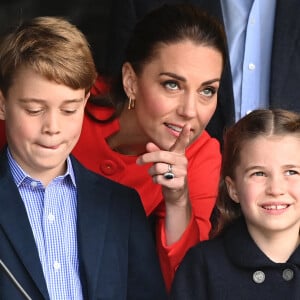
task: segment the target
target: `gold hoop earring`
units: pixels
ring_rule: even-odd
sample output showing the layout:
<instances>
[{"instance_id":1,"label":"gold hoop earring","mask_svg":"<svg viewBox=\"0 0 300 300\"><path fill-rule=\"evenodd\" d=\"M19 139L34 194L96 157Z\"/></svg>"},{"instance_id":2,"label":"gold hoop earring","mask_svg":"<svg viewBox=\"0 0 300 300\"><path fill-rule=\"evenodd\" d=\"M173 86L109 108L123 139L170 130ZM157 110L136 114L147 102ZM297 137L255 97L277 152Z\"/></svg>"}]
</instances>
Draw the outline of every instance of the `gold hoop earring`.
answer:
<instances>
[{"instance_id":1,"label":"gold hoop earring","mask_svg":"<svg viewBox=\"0 0 300 300\"><path fill-rule=\"evenodd\" d=\"M133 99L130 97L129 96L128 110L134 109L135 107L135 99Z\"/></svg>"}]
</instances>

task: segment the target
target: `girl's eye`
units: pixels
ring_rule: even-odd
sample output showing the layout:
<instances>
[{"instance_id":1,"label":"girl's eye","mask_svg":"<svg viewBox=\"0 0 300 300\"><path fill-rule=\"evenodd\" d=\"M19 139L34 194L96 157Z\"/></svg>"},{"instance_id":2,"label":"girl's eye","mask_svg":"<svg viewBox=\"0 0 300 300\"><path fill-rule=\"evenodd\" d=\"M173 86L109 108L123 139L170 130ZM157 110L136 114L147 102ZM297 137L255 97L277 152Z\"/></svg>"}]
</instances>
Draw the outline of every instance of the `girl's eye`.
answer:
<instances>
[{"instance_id":1,"label":"girl's eye","mask_svg":"<svg viewBox=\"0 0 300 300\"><path fill-rule=\"evenodd\" d=\"M217 90L215 89L217 88L212 87L208 87L204 89L201 91L201 94L206 97L213 97L215 94Z\"/></svg>"},{"instance_id":2,"label":"girl's eye","mask_svg":"<svg viewBox=\"0 0 300 300\"><path fill-rule=\"evenodd\" d=\"M295 175L300 174L295 170L287 170L286 173L286 175L291 176L291 175Z\"/></svg>"},{"instance_id":3,"label":"girl's eye","mask_svg":"<svg viewBox=\"0 0 300 300\"><path fill-rule=\"evenodd\" d=\"M175 90L179 89L178 83L174 81L167 81L162 84L167 88L171 90Z\"/></svg>"}]
</instances>

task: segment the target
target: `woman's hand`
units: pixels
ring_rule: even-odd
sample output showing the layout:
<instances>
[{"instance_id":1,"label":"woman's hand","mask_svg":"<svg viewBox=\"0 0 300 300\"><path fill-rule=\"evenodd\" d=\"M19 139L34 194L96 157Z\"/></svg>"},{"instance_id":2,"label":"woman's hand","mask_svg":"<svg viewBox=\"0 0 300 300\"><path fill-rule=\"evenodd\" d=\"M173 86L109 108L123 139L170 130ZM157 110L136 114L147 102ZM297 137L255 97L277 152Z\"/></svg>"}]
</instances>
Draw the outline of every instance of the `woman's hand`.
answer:
<instances>
[{"instance_id":1,"label":"woman's hand","mask_svg":"<svg viewBox=\"0 0 300 300\"><path fill-rule=\"evenodd\" d=\"M166 230L167 244L169 245L175 242L179 239L189 223L191 215L191 207L189 198L187 176L187 171L188 161L185 155L185 150L189 143L190 133L190 128L186 125L169 151L163 150L153 143L148 143L146 147L148 152L140 156L136 162L139 164L153 163L148 172L152 177L154 182L162 185L162 192L164 197L166 208ZM164 176L165 172L170 172L174 174L174 179L166 179ZM170 171L169 165L172 167Z\"/></svg>"}]
</instances>

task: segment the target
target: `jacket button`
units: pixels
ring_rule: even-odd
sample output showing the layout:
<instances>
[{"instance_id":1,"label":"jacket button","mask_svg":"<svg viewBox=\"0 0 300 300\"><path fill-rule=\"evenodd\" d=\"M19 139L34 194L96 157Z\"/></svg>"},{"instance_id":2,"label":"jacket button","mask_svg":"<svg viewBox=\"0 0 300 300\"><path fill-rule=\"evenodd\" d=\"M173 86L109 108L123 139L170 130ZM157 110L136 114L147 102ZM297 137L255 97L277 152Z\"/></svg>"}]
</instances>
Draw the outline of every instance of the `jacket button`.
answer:
<instances>
[{"instance_id":1,"label":"jacket button","mask_svg":"<svg viewBox=\"0 0 300 300\"><path fill-rule=\"evenodd\" d=\"M101 162L100 166L101 172L102 170L103 174L108 175L112 175L117 172L117 165L114 161L110 160L105 160Z\"/></svg>"},{"instance_id":2,"label":"jacket button","mask_svg":"<svg viewBox=\"0 0 300 300\"><path fill-rule=\"evenodd\" d=\"M285 281L289 281L293 279L294 275L294 274L293 270L292 270L288 268L284 270L283 271L282 276Z\"/></svg>"},{"instance_id":3,"label":"jacket button","mask_svg":"<svg viewBox=\"0 0 300 300\"><path fill-rule=\"evenodd\" d=\"M265 275L263 271L257 271L253 273L253 278L254 282L259 283L265 282L264 281L265 279Z\"/></svg>"}]
</instances>

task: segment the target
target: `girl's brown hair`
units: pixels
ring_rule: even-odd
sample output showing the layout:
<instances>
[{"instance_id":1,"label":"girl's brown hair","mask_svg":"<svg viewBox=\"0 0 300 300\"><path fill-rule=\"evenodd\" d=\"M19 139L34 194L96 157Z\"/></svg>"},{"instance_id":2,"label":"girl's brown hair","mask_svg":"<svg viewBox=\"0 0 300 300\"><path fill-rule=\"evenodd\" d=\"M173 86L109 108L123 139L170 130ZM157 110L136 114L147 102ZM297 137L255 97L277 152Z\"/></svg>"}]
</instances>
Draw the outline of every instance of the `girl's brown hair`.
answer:
<instances>
[{"instance_id":1,"label":"girl's brown hair","mask_svg":"<svg viewBox=\"0 0 300 300\"><path fill-rule=\"evenodd\" d=\"M260 136L288 135L292 134L300 136L300 114L286 110L276 109L261 109L253 111L238 121L237 123L227 130L224 136L224 146L222 156L221 176L220 177L219 188L216 205L213 216L212 229L210 236L214 237L222 232L225 228L242 214L239 204L235 203L229 196L225 182L225 178L228 176L235 180L235 171L240 161L240 153L246 142L254 139Z\"/></svg>"}]
</instances>

